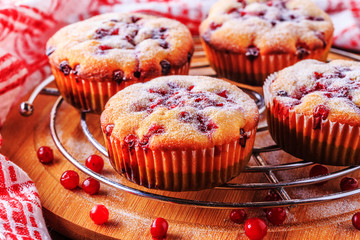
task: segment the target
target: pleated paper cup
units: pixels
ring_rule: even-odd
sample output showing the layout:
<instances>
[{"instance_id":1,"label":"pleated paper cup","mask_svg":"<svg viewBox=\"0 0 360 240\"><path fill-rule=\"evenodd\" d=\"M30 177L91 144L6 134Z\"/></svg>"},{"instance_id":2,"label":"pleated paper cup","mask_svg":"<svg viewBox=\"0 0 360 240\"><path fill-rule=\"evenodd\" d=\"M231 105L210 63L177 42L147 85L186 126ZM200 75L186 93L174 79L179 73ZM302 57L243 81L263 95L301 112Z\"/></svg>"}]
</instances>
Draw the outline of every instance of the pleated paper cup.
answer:
<instances>
[{"instance_id":1,"label":"pleated paper cup","mask_svg":"<svg viewBox=\"0 0 360 240\"><path fill-rule=\"evenodd\" d=\"M326 48L322 49L318 49L310 52L308 56L300 59L294 54L279 53L277 54L267 54L265 55L259 54L259 56L252 60L246 57L245 53L238 53L222 50L217 50L201 38L202 44L211 67L216 71L217 75L237 82L255 86L262 86L267 76L286 67L290 66L304 59L314 59L322 61L326 61L331 44L328 44Z\"/></svg>"},{"instance_id":2,"label":"pleated paper cup","mask_svg":"<svg viewBox=\"0 0 360 240\"><path fill-rule=\"evenodd\" d=\"M320 130L314 123L313 116L308 116L298 113L281 103L275 100L270 92L270 84L276 76L276 73L268 77L264 85L264 93L266 106L267 118L270 133L275 142L285 151L294 156L308 161L330 165L341 166L360 165L360 127L326 120L322 120Z\"/></svg>"},{"instance_id":3,"label":"pleated paper cup","mask_svg":"<svg viewBox=\"0 0 360 240\"><path fill-rule=\"evenodd\" d=\"M245 144L236 140L229 143L204 149L186 150L152 150L148 148L144 149L138 146L130 149L126 146L122 145L118 139L104 135L106 144L108 150L110 161L115 170L129 180L137 184L148 188L172 191L188 191L206 189L221 185L240 174L247 164L251 156L255 138L256 128L248 132Z\"/></svg>"},{"instance_id":4,"label":"pleated paper cup","mask_svg":"<svg viewBox=\"0 0 360 240\"><path fill-rule=\"evenodd\" d=\"M135 80L123 81L119 84L111 79L106 79L99 81L90 81L85 79L81 79L72 73L66 75L57 68L52 66L52 71L55 78L56 83L60 93L65 100L72 105L82 111L88 112L92 112L100 114L104 109L106 103L109 99L111 97L119 91L132 84L141 82L145 82L150 80L153 78L147 78L141 77ZM178 68L171 68L169 75L188 75L189 71L190 63L186 62L182 67Z\"/></svg>"}]
</instances>

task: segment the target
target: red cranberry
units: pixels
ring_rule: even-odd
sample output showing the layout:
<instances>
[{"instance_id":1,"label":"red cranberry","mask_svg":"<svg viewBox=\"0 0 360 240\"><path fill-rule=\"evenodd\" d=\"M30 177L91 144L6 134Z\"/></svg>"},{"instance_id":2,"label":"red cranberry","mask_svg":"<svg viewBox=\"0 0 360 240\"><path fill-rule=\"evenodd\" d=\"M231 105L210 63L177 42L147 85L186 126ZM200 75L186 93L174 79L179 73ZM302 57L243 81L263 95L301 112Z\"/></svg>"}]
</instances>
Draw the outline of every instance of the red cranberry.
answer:
<instances>
[{"instance_id":1,"label":"red cranberry","mask_svg":"<svg viewBox=\"0 0 360 240\"><path fill-rule=\"evenodd\" d=\"M117 70L113 72L113 78L115 82L119 84L125 79L124 72L121 70Z\"/></svg>"},{"instance_id":2,"label":"red cranberry","mask_svg":"<svg viewBox=\"0 0 360 240\"><path fill-rule=\"evenodd\" d=\"M255 218L250 218L245 222L244 227L246 236L248 236L250 240L260 240L264 238L266 236L267 232L267 226L264 220L254 217Z\"/></svg>"},{"instance_id":3,"label":"red cranberry","mask_svg":"<svg viewBox=\"0 0 360 240\"><path fill-rule=\"evenodd\" d=\"M82 185L83 190L90 195L92 195L98 193L100 188L100 182L90 177L89 177L85 179Z\"/></svg>"},{"instance_id":4,"label":"red cranberry","mask_svg":"<svg viewBox=\"0 0 360 240\"><path fill-rule=\"evenodd\" d=\"M191 62L192 54L189 52L188 51L187 58L188 63L190 63Z\"/></svg>"},{"instance_id":5,"label":"red cranberry","mask_svg":"<svg viewBox=\"0 0 360 240\"><path fill-rule=\"evenodd\" d=\"M250 60L251 60L251 61L256 59L259 55L259 49L257 47L253 46L249 46L247 49L246 53L245 54L246 57Z\"/></svg>"},{"instance_id":6,"label":"red cranberry","mask_svg":"<svg viewBox=\"0 0 360 240\"><path fill-rule=\"evenodd\" d=\"M91 209L90 213L90 217L94 223L99 225L103 224L108 221L109 216L109 212L107 208L103 205L96 205Z\"/></svg>"},{"instance_id":7,"label":"red cranberry","mask_svg":"<svg viewBox=\"0 0 360 240\"><path fill-rule=\"evenodd\" d=\"M309 174L309 177L313 177L325 175L329 174L329 171L327 167L322 165L316 165L312 167ZM325 182L318 184L321 185L325 183Z\"/></svg>"},{"instance_id":8,"label":"red cranberry","mask_svg":"<svg viewBox=\"0 0 360 240\"><path fill-rule=\"evenodd\" d=\"M132 23L136 23L138 21L142 19L140 17L132 16L131 15L131 19Z\"/></svg>"},{"instance_id":9,"label":"red cranberry","mask_svg":"<svg viewBox=\"0 0 360 240\"><path fill-rule=\"evenodd\" d=\"M100 173L102 170L104 166L104 161L100 156L96 155L92 155L88 157L85 162L85 166L95 172Z\"/></svg>"},{"instance_id":10,"label":"red cranberry","mask_svg":"<svg viewBox=\"0 0 360 240\"><path fill-rule=\"evenodd\" d=\"M230 8L232 9L228 10L227 14L232 14L230 13L238 12L238 9L236 8Z\"/></svg>"},{"instance_id":11,"label":"red cranberry","mask_svg":"<svg viewBox=\"0 0 360 240\"><path fill-rule=\"evenodd\" d=\"M230 216L231 221L233 221L235 223L240 224L244 222L247 216L246 212L244 211L246 210L240 209L236 209L231 211Z\"/></svg>"},{"instance_id":12,"label":"red cranberry","mask_svg":"<svg viewBox=\"0 0 360 240\"><path fill-rule=\"evenodd\" d=\"M105 128L105 133L107 137L111 137L110 136L113 130L114 126L114 124L108 124Z\"/></svg>"},{"instance_id":13,"label":"red cranberry","mask_svg":"<svg viewBox=\"0 0 360 240\"><path fill-rule=\"evenodd\" d=\"M265 15L265 12L263 11L259 12L257 12L257 16L260 16L261 17Z\"/></svg>"},{"instance_id":14,"label":"red cranberry","mask_svg":"<svg viewBox=\"0 0 360 240\"><path fill-rule=\"evenodd\" d=\"M130 151L134 149L138 141L138 140L137 136L136 136L132 134L129 135L124 138L124 142L127 147L128 147Z\"/></svg>"},{"instance_id":15,"label":"red cranberry","mask_svg":"<svg viewBox=\"0 0 360 240\"><path fill-rule=\"evenodd\" d=\"M324 18L320 17L319 17L310 16L306 18L307 20L314 21L324 21Z\"/></svg>"},{"instance_id":16,"label":"red cranberry","mask_svg":"<svg viewBox=\"0 0 360 240\"><path fill-rule=\"evenodd\" d=\"M152 35L151 38L154 39L162 39L162 40L166 39L167 35L166 33L165 35L166 28L159 28L161 29L157 29L152 31Z\"/></svg>"},{"instance_id":17,"label":"red cranberry","mask_svg":"<svg viewBox=\"0 0 360 240\"><path fill-rule=\"evenodd\" d=\"M135 73L133 74L135 78L140 78L141 76L141 72L139 71L135 71L137 72L133 72Z\"/></svg>"},{"instance_id":18,"label":"red cranberry","mask_svg":"<svg viewBox=\"0 0 360 240\"><path fill-rule=\"evenodd\" d=\"M168 49L169 47L167 42L165 41L164 41L159 44L163 49Z\"/></svg>"},{"instance_id":19,"label":"red cranberry","mask_svg":"<svg viewBox=\"0 0 360 240\"><path fill-rule=\"evenodd\" d=\"M210 24L210 28L211 30L215 30L223 25L221 24L223 23L219 23L211 22Z\"/></svg>"},{"instance_id":20,"label":"red cranberry","mask_svg":"<svg viewBox=\"0 0 360 240\"><path fill-rule=\"evenodd\" d=\"M240 135L239 142L240 146L244 148L246 145L247 136L246 133L243 128L240 128Z\"/></svg>"},{"instance_id":21,"label":"red cranberry","mask_svg":"<svg viewBox=\"0 0 360 240\"><path fill-rule=\"evenodd\" d=\"M40 162L45 164L50 163L52 162L54 158L53 151L50 147L46 146L42 146L38 149L37 154L37 156Z\"/></svg>"},{"instance_id":22,"label":"red cranberry","mask_svg":"<svg viewBox=\"0 0 360 240\"><path fill-rule=\"evenodd\" d=\"M59 66L60 71L63 72L63 73L65 76L70 74L71 70L71 67L70 67L68 62L66 61L62 61Z\"/></svg>"},{"instance_id":23,"label":"red cranberry","mask_svg":"<svg viewBox=\"0 0 360 240\"><path fill-rule=\"evenodd\" d=\"M155 124L151 126L149 130L143 137L139 143L145 150L148 147L149 143L150 137L157 134L161 134L165 132L165 130L162 126Z\"/></svg>"},{"instance_id":24,"label":"red cranberry","mask_svg":"<svg viewBox=\"0 0 360 240\"><path fill-rule=\"evenodd\" d=\"M323 90L327 89L327 85L325 83L321 82L316 82L316 85L314 90L316 91L317 90Z\"/></svg>"},{"instance_id":25,"label":"red cranberry","mask_svg":"<svg viewBox=\"0 0 360 240\"><path fill-rule=\"evenodd\" d=\"M285 221L286 217L286 210L284 208L280 207L274 207L276 208L271 208L266 211L266 216L269 221L270 222L274 225L279 225L283 223Z\"/></svg>"},{"instance_id":26,"label":"red cranberry","mask_svg":"<svg viewBox=\"0 0 360 240\"><path fill-rule=\"evenodd\" d=\"M288 96L288 93L287 92L283 90L279 90L276 94L277 96L286 97Z\"/></svg>"},{"instance_id":27,"label":"red cranberry","mask_svg":"<svg viewBox=\"0 0 360 240\"><path fill-rule=\"evenodd\" d=\"M319 105L315 107L313 111L313 129L320 129L321 127L321 120L326 120L330 111L330 108L324 105Z\"/></svg>"},{"instance_id":28,"label":"red cranberry","mask_svg":"<svg viewBox=\"0 0 360 240\"><path fill-rule=\"evenodd\" d=\"M160 63L162 69L161 71L163 75L168 75L170 72L171 66L170 62L166 60L162 60Z\"/></svg>"},{"instance_id":29,"label":"red cranberry","mask_svg":"<svg viewBox=\"0 0 360 240\"><path fill-rule=\"evenodd\" d=\"M349 87L341 87L337 89L333 92L336 92L337 93L337 97L346 97L350 99L351 100L352 100L352 96L350 95L348 94L350 94Z\"/></svg>"},{"instance_id":30,"label":"red cranberry","mask_svg":"<svg viewBox=\"0 0 360 240\"><path fill-rule=\"evenodd\" d=\"M109 35L109 30L103 29L97 29L95 32L95 38L101 38L107 35Z\"/></svg>"},{"instance_id":31,"label":"red cranberry","mask_svg":"<svg viewBox=\"0 0 360 240\"><path fill-rule=\"evenodd\" d=\"M315 79L319 79L323 77L323 73L314 72L315 78Z\"/></svg>"},{"instance_id":32,"label":"red cranberry","mask_svg":"<svg viewBox=\"0 0 360 240\"><path fill-rule=\"evenodd\" d=\"M302 47L297 47L296 54L298 58L299 59L303 59L309 55L310 53L308 50Z\"/></svg>"},{"instance_id":33,"label":"red cranberry","mask_svg":"<svg viewBox=\"0 0 360 240\"><path fill-rule=\"evenodd\" d=\"M134 41L134 39L132 35L126 35L125 38L131 45L135 46L136 44Z\"/></svg>"},{"instance_id":34,"label":"red cranberry","mask_svg":"<svg viewBox=\"0 0 360 240\"><path fill-rule=\"evenodd\" d=\"M199 131L204 133L211 132L219 127L213 122L214 121L208 120L204 117L202 115L198 115L196 119L197 120L197 124L198 128Z\"/></svg>"},{"instance_id":35,"label":"red cranberry","mask_svg":"<svg viewBox=\"0 0 360 240\"><path fill-rule=\"evenodd\" d=\"M313 113L314 117L320 117L323 119L321 120L326 120L328 116L330 109L330 108L324 105L319 105L314 108Z\"/></svg>"},{"instance_id":36,"label":"red cranberry","mask_svg":"<svg viewBox=\"0 0 360 240\"><path fill-rule=\"evenodd\" d=\"M164 239L166 236L168 229L168 223L165 219L161 218L157 218L152 222L150 232L153 238L158 239Z\"/></svg>"},{"instance_id":37,"label":"red cranberry","mask_svg":"<svg viewBox=\"0 0 360 240\"><path fill-rule=\"evenodd\" d=\"M352 223L355 228L359 230L360 230L360 212L358 212L354 214L352 218Z\"/></svg>"},{"instance_id":38,"label":"red cranberry","mask_svg":"<svg viewBox=\"0 0 360 240\"><path fill-rule=\"evenodd\" d=\"M193 119L190 113L186 111L182 111L184 112L180 112L180 120L186 123L188 123L192 121Z\"/></svg>"},{"instance_id":39,"label":"red cranberry","mask_svg":"<svg viewBox=\"0 0 360 240\"><path fill-rule=\"evenodd\" d=\"M99 48L102 52L103 51L108 50L113 48L107 45L100 45Z\"/></svg>"},{"instance_id":40,"label":"red cranberry","mask_svg":"<svg viewBox=\"0 0 360 240\"><path fill-rule=\"evenodd\" d=\"M106 36L113 35L118 35L119 31L119 29L118 28L112 29L106 29L100 28L102 29L97 29L95 32L95 36L93 36L97 39L102 38Z\"/></svg>"},{"instance_id":41,"label":"red cranberry","mask_svg":"<svg viewBox=\"0 0 360 240\"><path fill-rule=\"evenodd\" d=\"M224 90L221 92L220 92L216 94L224 98L228 98L227 91L228 90Z\"/></svg>"},{"instance_id":42,"label":"red cranberry","mask_svg":"<svg viewBox=\"0 0 360 240\"><path fill-rule=\"evenodd\" d=\"M78 173L72 170L66 170L62 175L60 179L60 182L64 188L69 189L74 189L78 186L79 182L79 177Z\"/></svg>"},{"instance_id":43,"label":"red cranberry","mask_svg":"<svg viewBox=\"0 0 360 240\"><path fill-rule=\"evenodd\" d=\"M358 180L354 178L350 177L345 177L341 180L340 185L340 187L342 191L344 191L353 190L358 188Z\"/></svg>"},{"instance_id":44,"label":"red cranberry","mask_svg":"<svg viewBox=\"0 0 360 240\"><path fill-rule=\"evenodd\" d=\"M276 191L272 190L270 190L265 198L265 201L278 201L282 200L278 193Z\"/></svg>"},{"instance_id":45,"label":"red cranberry","mask_svg":"<svg viewBox=\"0 0 360 240\"><path fill-rule=\"evenodd\" d=\"M315 36L322 42L323 46L323 48L325 48L327 44L325 40L325 36L324 32L315 32Z\"/></svg>"}]
</instances>

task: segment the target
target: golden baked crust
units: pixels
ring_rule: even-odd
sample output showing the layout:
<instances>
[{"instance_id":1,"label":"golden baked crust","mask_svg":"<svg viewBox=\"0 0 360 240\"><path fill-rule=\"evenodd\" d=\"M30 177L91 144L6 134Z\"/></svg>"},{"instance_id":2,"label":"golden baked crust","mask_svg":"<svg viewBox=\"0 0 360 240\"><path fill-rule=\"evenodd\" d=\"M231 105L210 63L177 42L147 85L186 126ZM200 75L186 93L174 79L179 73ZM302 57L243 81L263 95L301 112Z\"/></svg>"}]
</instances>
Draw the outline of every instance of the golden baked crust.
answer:
<instances>
[{"instance_id":1,"label":"golden baked crust","mask_svg":"<svg viewBox=\"0 0 360 240\"><path fill-rule=\"evenodd\" d=\"M327 119L333 122L337 122L354 126L360 126L360 63L355 61L335 60L329 63L325 63L314 60L304 60L279 72L269 87L270 97L269 101L275 100L292 109L297 113L320 118L323 120Z\"/></svg>"},{"instance_id":2,"label":"golden baked crust","mask_svg":"<svg viewBox=\"0 0 360 240\"><path fill-rule=\"evenodd\" d=\"M300 59L304 58L312 50L324 48L331 44L333 32L333 25L328 15L320 9L310 0L276 0L272 1L256 0L245 0L241 1L233 0L220 0L212 6L207 19L203 21L200 27L200 34L203 40L218 50L225 50L238 53L255 54L252 52L257 51L256 54L288 53L297 54Z\"/></svg>"},{"instance_id":3,"label":"golden baked crust","mask_svg":"<svg viewBox=\"0 0 360 240\"><path fill-rule=\"evenodd\" d=\"M84 79L90 81L102 81L112 79L119 81L136 80L137 78L146 79L168 74L172 68L180 68L186 64L190 59L193 53L194 49L192 37L186 26L177 21L165 18L161 18L137 13L110 13L97 16L65 27L58 31L47 43L47 52L51 65L59 69L66 75L72 73L76 75L78 79Z\"/></svg>"},{"instance_id":4,"label":"golden baked crust","mask_svg":"<svg viewBox=\"0 0 360 240\"><path fill-rule=\"evenodd\" d=\"M115 138L124 143L139 144L152 150L157 149L196 149L212 147L230 142L243 137L257 126L259 114L256 104L250 97L235 86L222 80L201 76L168 76L154 79L148 82L131 85L114 95L107 103L101 117L101 125L105 135Z\"/></svg>"}]
</instances>

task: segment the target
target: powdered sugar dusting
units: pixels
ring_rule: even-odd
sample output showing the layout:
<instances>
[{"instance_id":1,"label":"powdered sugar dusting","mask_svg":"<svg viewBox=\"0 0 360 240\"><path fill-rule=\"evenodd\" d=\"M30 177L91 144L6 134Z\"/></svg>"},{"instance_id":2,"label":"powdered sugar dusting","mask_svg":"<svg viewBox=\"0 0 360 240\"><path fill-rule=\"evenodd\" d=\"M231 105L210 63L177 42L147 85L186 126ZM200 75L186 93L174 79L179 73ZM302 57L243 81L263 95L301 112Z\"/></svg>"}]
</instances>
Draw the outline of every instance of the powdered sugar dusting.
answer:
<instances>
[{"instance_id":1,"label":"powdered sugar dusting","mask_svg":"<svg viewBox=\"0 0 360 240\"><path fill-rule=\"evenodd\" d=\"M329 119L336 119L336 116L342 115L345 120L355 124L351 118L360 114L359 105L360 107L360 63L356 62L340 60L335 60L329 63L325 63L314 60L305 60L290 67L286 68L279 72L275 80L271 83L270 90L274 98L292 108L297 112L301 112L307 115L313 114L313 109L317 106L322 105L330 108Z\"/></svg>"},{"instance_id":2,"label":"powdered sugar dusting","mask_svg":"<svg viewBox=\"0 0 360 240\"><path fill-rule=\"evenodd\" d=\"M166 60L175 70L185 65L191 57L194 50L193 41L190 33L186 26L175 20L136 13L108 13L91 18L65 27L59 30L47 43L47 49L52 51L49 55L50 63L54 66L58 67L59 63L66 60L72 70L77 66L76 75L82 77L88 80L101 80L106 76L112 76L114 70L120 70L122 71L120 80L130 80L142 77L152 78L156 76L167 75L168 72L163 72L159 62Z\"/></svg>"},{"instance_id":3,"label":"powdered sugar dusting","mask_svg":"<svg viewBox=\"0 0 360 240\"><path fill-rule=\"evenodd\" d=\"M251 98L236 87L224 81L207 77L185 76L179 76L173 77L169 76L155 79L147 83L132 85L116 94L106 105L106 109L102 115L102 125L105 126L110 123L116 124L112 134L122 139L131 134L138 136L139 140L148 135L149 131L155 127L164 129L154 138L171 145L183 141L187 139L192 142L204 142L207 144L215 144L239 137L241 127L245 133L256 126L258 119L258 110L254 102Z\"/></svg>"},{"instance_id":4,"label":"powdered sugar dusting","mask_svg":"<svg viewBox=\"0 0 360 240\"><path fill-rule=\"evenodd\" d=\"M207 19L201 24L200 31L203 39L219 49L230 50L238 52L244 52L249 47L253 45L259 48L261 53L271 53L288 52L297 54L300 60L310 53L307 51L325 47L329 44L332 36L333 28L330 18L311 1L303 1L295 0L285 1L281 0L269 1L250 1L220 0L212 8Z\"/></svg>"}]
</instances>

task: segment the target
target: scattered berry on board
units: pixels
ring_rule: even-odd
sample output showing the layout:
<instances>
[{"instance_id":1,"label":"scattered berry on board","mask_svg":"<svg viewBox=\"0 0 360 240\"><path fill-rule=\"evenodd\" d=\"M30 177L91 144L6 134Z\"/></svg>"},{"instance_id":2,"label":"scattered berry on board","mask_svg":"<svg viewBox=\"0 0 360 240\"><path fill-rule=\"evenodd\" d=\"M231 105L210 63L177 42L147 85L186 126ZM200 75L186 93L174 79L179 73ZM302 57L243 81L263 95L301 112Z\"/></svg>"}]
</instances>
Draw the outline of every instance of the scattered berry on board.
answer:
<instances>
[{"instance_id":1,"label":"scattered berry on board","mask_svg":"<svg viewBox=\"0 0 360 240\"><path fill-rule=\"evenodd\" d=\"M83 181L82 186L83 190L90 195L97 194L99 192L100 186L100 182L90 177L88 177Z\"/></svg>"},{"instance_id":2,"label":"scattered berry on board","mask_svg":"<svg viewBox=\"0 0 360 240\"><path fill-rule=\"evenodd\" d=\"M358 180L354 178L350 177L345 177L341 180L340 185L340 187L342 191L344 191L353 190L358 188Z\"/></svg>"},{"instance_id":3,"label":"scattered berry on board","mask_svg":"<svg viewBox=\"0 0 360 240\"><path fill-rule=\"evenodd\" d=\"M101 205L96 205L91 209L90 213L90 217L94 223L99 225L103 224L107 222L109 218L109 212L107 208L103 205L99 204Z\"/></svg>"},{"instance_id":4,"label":"scattered berry on board","mask_svg":"<svg viewBox=\"0 0 360 240\"><path fill-rule=\"evenodd\" d=\"M79 177L78 173L72 170L66 170L62 175L60 179L60 182L64 188L69 189L74 189L78 186L79 182Z\"/></svg>"},{"instance_id":5,"label":"scattered berry on board","mask_svg":"<svg viewBox=\"0 0 360 240\"><path fill-rule=\"evenodd\" d=\"M231 221L233 221L235 223L240 224L244 222L247 216L247 212L246 214L245 210L241 209L235 209L230 212L230 217Z\"/></svg>"},{"instance_id":6,"label":"scattered berry on board","mask_svg":"<svg viewBox=\"0 0 360 240\"><path fill-rule=\"evenodd\" d=\"M96 155L92 155L88 157L85 162L85 166L93 171L97 173L100 173L102 170L104 166L104 161L100 156Z\"/></svg>"},{"instance_id":7,"label":"scattered berry on board","mask_svg":"<svg viewBox=\"0 0 360 240\"><path fill-rule=\"evenodd\" d=\"M286 212L285 208L281 207L274 207L276 208L271 208L267 209L266 214L266 216L270 223L271 223L274 225L278 225L282 224L285 220L287 215Z\"/></svg>"},{"instance_id":8,"label":"scattered berry on board","mask_svg":"<svg viewBox=\"0 0 360 240\"><path fill-rule=\"evenodd\" d=\"M50 147L46 146L41 146L37 151L37 156L40 162L44 164L47 164L52 162L54 158L53 151Z\"/></svg>"},{"instance_id":9,"label":"scattered berry on board","mask_svg":"<svg viewBox=\"0 0 360 240\"><path fill-rule=\"evenodd\" d=\"M266 236L267 232L267 226L264 220L260 219L261 218L253 217L255 218L251 218L247 219L244 225L245 233L247 237L251 240L260 240L264 238Z\"/></svg>"},{"instance_id":10,"label":"scattered berry on board","mask_svg":"<svg viewBox=\"0 0 360 240\"><path fill-rule=\"evenodd\" d=\"M152 222L150 232L154 240L155 239L162 239L166 238L166 236L168 228L168 223L165 219L161 218L157 218Z\"/></svg>"}]
</instances>

